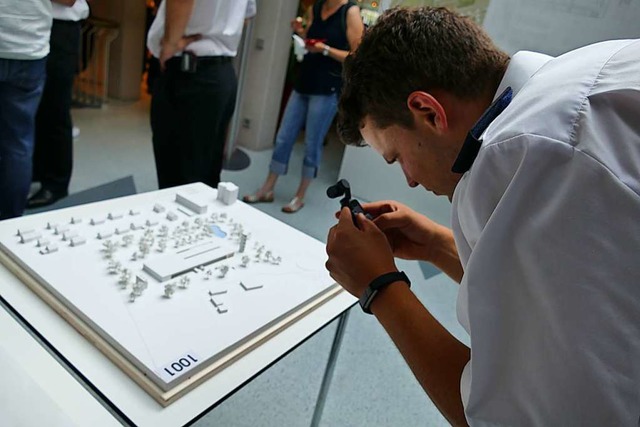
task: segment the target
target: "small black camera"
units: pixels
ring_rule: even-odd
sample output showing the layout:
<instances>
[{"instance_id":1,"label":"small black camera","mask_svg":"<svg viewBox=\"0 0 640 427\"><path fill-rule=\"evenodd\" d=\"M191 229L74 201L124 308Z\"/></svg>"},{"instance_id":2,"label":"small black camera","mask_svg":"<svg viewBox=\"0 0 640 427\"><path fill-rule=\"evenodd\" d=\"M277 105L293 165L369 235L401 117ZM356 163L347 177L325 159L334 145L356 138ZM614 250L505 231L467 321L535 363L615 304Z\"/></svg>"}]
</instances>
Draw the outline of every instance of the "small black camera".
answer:
<instances>
[{"instance_id":1,"label":"small black camera","mask_svg":"<svg viewBox=\"0 0 640 427\"><path fill-rule=\"evenodd\" d=\"M327 188L327 196L333 199L341 196L345 196L340 201L341 208L347 207L350 209L353 222L357 226L356 214L363 213L368 219L372 220L373 218L371 215L365 212L360 204L356 199L352 199L351 196L350 183L345 179L341 179L335 184Z\"/></svg>"}]
</instances>

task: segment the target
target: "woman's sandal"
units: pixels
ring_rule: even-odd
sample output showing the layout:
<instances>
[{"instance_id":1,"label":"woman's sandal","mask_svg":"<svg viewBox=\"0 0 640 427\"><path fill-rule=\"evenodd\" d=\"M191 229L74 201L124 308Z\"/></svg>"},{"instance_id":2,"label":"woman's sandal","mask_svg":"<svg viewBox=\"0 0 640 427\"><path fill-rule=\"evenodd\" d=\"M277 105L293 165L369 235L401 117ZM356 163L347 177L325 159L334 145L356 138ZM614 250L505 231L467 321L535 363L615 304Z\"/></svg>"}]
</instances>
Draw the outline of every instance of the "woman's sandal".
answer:
<instances>
[{"instance_id":1,"label":"woman's sandal","mask_svg":"<svg viewBox=\"0 0 640 427\"><path fill-rule=\"evenodd\" d=\"M288 204L282 207L282 211L286 213L294 213L300 210L304 205L303 199L302 199L298 197L294 197Z\"/></svg>"},{"instance_id":2,"label":"woman's sandal","mask_svg":"<svg viewBox=\"0 0 640 427\"><path fill-rule=\"evenodd\" d=\"M274 201L274 191L269 191L261 195L259 191L254 194L249 195L245 195L242 199L245 203L253 204L254 203L270 203Z\"/></svg>"}]
</instances>

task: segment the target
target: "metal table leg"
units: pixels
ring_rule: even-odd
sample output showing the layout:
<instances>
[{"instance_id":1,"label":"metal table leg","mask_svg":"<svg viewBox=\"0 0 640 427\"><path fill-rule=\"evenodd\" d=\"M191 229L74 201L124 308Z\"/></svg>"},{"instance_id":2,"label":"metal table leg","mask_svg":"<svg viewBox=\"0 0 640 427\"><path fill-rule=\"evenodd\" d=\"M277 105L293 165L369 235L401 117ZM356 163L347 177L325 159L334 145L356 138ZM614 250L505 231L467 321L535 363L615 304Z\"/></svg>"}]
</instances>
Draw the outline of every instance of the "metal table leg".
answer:
<instances>
[{"instance_id":1,"label":"metal table leg","mask_svg":"<svg viewBox=\"0 0 640 427\"><path fill-rule=\"evenodd\" d=\"M311 427L318 427L322 415L333 374L344 333L349 314L349 309L340 315L333 342L331 348L327 364L316 403L311 425Z\"/></svg>"}]
</instances>

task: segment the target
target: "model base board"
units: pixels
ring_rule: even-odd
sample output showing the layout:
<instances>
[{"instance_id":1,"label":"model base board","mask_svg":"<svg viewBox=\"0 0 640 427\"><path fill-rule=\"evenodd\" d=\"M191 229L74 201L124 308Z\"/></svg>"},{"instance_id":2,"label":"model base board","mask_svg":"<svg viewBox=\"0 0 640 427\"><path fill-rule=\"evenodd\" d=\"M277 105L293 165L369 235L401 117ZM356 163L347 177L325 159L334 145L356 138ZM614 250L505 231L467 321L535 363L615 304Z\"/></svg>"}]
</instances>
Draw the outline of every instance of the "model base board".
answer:
<instances>
[{"instance_id":1,"label":"model base board","mask_svg":"<svg viewBox=\"0 0 640 427\"><path fill-rule=\"evenodd\" d=\"M161 404L167 405L273 335L342 291L323 268L326 257L323 244L241 202L228 205L217 199L216 191L201 183L184 186L19 218L0 223L0 261L130 376Z\"/></svg>"}]
</instances>

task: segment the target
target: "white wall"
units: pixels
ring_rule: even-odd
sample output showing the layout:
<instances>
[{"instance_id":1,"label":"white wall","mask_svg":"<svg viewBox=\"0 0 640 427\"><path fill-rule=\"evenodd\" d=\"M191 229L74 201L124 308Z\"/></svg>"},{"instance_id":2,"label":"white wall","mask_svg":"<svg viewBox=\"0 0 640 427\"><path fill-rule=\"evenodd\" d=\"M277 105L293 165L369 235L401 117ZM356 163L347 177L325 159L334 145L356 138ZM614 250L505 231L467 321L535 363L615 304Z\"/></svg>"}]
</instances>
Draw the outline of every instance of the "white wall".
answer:
<instances>
[{"instance_id":1,"label":"white wall","mask_svg":"<svg viewBox=\"0 0 640 427\"><path fill-rule=\"evenodd\" d=\"M530 50L545 53L554 56L585 45L604 40L640 37L640 1L635 0L491 0L484 24L485 28L497 44L510 54L520 50Z\"/></svg>"}]
</instances>

